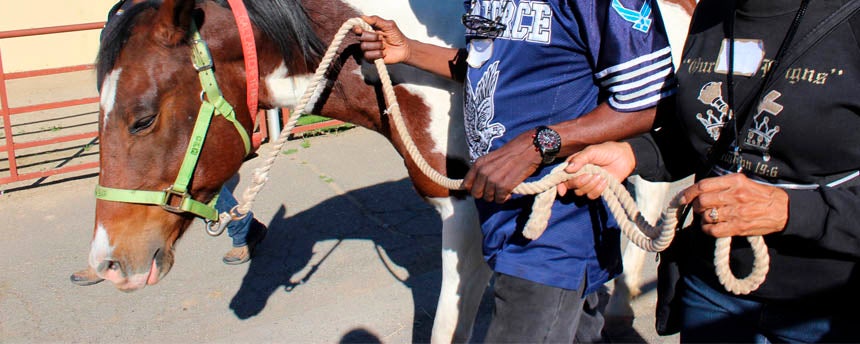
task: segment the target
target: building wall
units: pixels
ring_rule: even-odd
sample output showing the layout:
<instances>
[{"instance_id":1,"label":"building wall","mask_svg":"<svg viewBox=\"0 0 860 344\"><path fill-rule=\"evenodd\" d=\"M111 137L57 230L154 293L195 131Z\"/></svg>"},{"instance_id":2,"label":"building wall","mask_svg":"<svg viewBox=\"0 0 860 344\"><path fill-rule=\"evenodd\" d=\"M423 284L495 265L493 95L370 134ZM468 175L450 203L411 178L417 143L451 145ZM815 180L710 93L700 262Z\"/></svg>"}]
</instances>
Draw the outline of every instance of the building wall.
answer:
<instances>
[{"instance_id":1,"label":"building wall","mask_svg":"<svg viewBox=\"0 0 860 344\"><path fill-rule=\"evenodd\" d=\"M68 33L0 39L0 50L4 71L8 73L49 68L90 64L94 61L98 47L99 30L88 30ZM0 0L0 31L5 31L99 22L103 22L108 11L117 0Z\"/></svg>"}]
</instances>

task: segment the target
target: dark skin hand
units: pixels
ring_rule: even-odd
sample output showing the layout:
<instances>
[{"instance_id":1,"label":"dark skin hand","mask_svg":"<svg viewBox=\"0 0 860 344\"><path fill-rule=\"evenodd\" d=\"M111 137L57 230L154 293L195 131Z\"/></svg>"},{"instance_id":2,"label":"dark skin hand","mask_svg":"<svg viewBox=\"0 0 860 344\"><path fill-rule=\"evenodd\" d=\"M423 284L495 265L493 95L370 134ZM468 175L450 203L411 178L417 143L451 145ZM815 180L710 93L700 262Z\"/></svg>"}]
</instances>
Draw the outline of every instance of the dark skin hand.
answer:
<instances>
[{"instance_id":1,"label":"dark skin hand","mask_svg":"<svg viewBox=\"0 0 860 344\"><path fill-rule=\"evenodd\" d=\"M518 136L498 149L478 158L465 177L463 185L475 199L483 199L489 202L503 203L509 199L513 188L520 184L529 176L535 172L540 165L542 159L532 142L532 130Z\"/></svg>"},{"instance_id":2,"label":"dark skin hand","mask_svg":"<svg viewBox=\"0 0 860 344\"><path fill-rule=\"evenodd\" d=\"M479 158L464 178L464 185L473 197L490 202L503 203L510 199L512 190L529 176L535 172L541 162L541 156L532 143L534 130L530 130L521 134L498 149ZM636 135L645 132L649 129L654 117L654 108L637 112L625 113L618 112L604 103L582 117L549 126L562 136L562 147L558 156L562 158L572 154L589 145L611 140L616 140Z\"/></svg>"},{"instance_id":3,"label":"dark skin hand","mask_svg":"<svg viewBox=\"0 0 860 344\"><path fill-rule=\"evenodd\" d=\"M357 25L352 31L359 35L360 47L364 53L364 58L371 61L381 58L387 64L404 63L441 76L457 80L463 80L462 69L452 65L457 59L459 49L443 47L410 39L404 35L394 21L384 19L377 16L362 16L363 20L373 27L375 31L366 31Z\"/></svg>"}]
</instances>

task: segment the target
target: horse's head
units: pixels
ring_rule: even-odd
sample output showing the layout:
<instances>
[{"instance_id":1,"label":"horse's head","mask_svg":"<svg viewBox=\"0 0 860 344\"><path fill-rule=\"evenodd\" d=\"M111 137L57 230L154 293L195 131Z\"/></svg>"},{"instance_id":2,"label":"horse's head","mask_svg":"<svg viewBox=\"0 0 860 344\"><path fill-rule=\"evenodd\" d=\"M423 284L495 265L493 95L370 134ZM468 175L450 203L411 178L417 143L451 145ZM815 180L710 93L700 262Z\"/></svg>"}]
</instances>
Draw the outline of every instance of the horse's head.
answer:
<instances>
[{"instance_id":1,"label":"horse's head","mask_svg":"<svg viewBox=\"0 0 860 344\"><path fill-rule=\"evenodd\" d=\"M158 282L173 267L175 242L196 217L210 217L214 210L207 206L223 185L238 169L247 153L251 117L247 107L243 55L235 23L229 11L209 1L196 6L194 0L164 0L160 6L155 2L143 2L110 21L104 33L97 64L100 92L100 169L94 233L88 262L99 276L111 281L120 289L130 291ZM207 50L193 38L196 26L211 51L211 69L203 51ZM207 128L199 119L211 114L212 118ZM229 121L231 104L238 121ZM217 79L217 87L203 86ZM192 56L195 46L202 55Z\"/></svg>"}]
</instances>

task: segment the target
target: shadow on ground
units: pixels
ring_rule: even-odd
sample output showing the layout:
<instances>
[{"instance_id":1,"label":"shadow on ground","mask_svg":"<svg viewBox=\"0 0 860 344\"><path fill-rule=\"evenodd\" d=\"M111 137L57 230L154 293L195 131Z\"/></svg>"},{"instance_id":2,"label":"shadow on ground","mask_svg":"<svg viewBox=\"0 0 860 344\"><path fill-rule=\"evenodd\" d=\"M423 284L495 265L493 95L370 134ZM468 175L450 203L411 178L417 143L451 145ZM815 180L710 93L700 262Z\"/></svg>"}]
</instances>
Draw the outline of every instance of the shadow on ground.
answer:
<instances>
[{"instance_id":1,"label":"shadow on ground","mask_svg":"<svg viewBox=\"0 0 860 344\"><path fill-rule=\"evenodd\" d=\"M344 240L370 240L376 246L380 261L390 269L399 267L406 270L409 277L400 281L411 290L415 307L413 322L413 342L429 342L441 281L441 222L435 210L416 196L408 179L378 184L329 199L303 212L288 216L283 206L274 216L265 239L259 244L240 288L231 301L230 307L239 319L247 319L262 312L269 298L276 292L290 292L313 278L316 272ZM342 342L374 342L373 335L358 327L343 338ZM337 242L326 251L314 253L314 245L322 241ZM483 325L479 323L476 327L474 339L483 338ZM486 305L480 312L486 314ZM390 259L387 263L382 252Z\"/></svg>"},{"instance_id":2,"label":"shadow on ground","mask_svg":"<svg viewBox=\"0 0 860 344\"><path fill-rule=\"evenodd\" d=\"M411 291L414 307L413 314L412 343L429 342L441 283L441 222L435 210L416 196L408 179L384 183L356 190L329 199L295 215L287 215L284 207L280 208L271 221L267 235L257 248L241 286L229 305L238 318L247 319L256 316L264 310L269 299L276 292L291 292L312 279L320 267L331 263L326 260L345 240L368 240L373 242L381 263L390 269L406 269L409 277L400 280ZM619 319L607 320L605 332L612 343L644 343L648 342L633 327L633 318ZM492 309L492 292L486 292L479 310L472 338L472 342L483 342ZM366 329L356 328L344 335L340 343L381 343L380 339ZM322 242L335 242L322 251L314 252L314 246ZM655 281L642 286L643 293L656 288Z\"/></svg>"}]
</instances>

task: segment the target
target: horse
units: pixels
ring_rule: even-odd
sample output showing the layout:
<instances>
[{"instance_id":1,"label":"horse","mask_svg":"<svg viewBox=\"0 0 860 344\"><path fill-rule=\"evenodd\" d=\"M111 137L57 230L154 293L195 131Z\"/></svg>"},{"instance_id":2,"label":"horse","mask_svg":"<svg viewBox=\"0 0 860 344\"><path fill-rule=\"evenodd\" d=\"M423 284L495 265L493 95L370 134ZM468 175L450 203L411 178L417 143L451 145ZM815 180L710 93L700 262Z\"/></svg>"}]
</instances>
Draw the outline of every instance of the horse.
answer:
<instances>
[{"instance_id":1,"label":"horse","mask_svg":"<svg viewBox=\"0 0 860 344\"><path fill-rule=\"evenodd\" d=\"M88 266L122 291L133 291L157 283L166 276L174 263L174 243L197 217L182 206L195 203L190 208L205 208L226 181L237 172L249 152L248 139L253 123L251 110L244 106L251 97L258 96L260 109L293 108L312 77L327 42L331 41L341 23L363 13L382 13L400 22L408 35L437 44L462 44L462 27L457 21L464 10L456 1L448 5L401 1L383 3L366 0L334 1L286 0L266 1L244 0L255 40L260 86L258 94L247 96L246 67L236 20L226 1L165 0L138 3L118 17L100 47L96 66L100 89L100 161L94 226ZM361 58L356 39L345 42L326 77L327 86L310 112L348 122L379 132L401 153L415 190L437 210L442 220L442 285L432 332L433 342L468 341L479 303L492 274L481 255L481 235L473 202L466 194L453 192L434 184L417 169L384 113L386 106L379 92L376 75ZM461 113L460 85L404 66L392 66L390 71L409 132L431 167L452 177L462 177L469 167ZM222 113L232 111L236 116L214 116L203 139L195 135L195 122L206 102ZM121 200L125 195L153 192L163 198L161 206ZM210 51L211 61L192 64L192 49ZM198 73L214 73L215 90L201 84ZM191 172L185 170L184 157L194 150L195 160ZM432 16L416 17L414 13L427 13L432 4ZM188 39L196 29L201 39Z\"/></svg>"}]
</instances>

